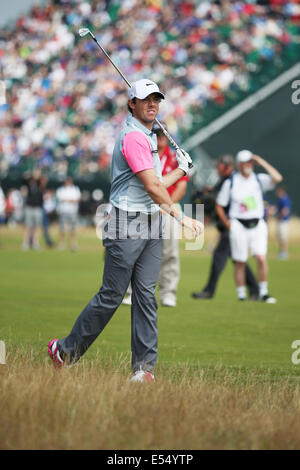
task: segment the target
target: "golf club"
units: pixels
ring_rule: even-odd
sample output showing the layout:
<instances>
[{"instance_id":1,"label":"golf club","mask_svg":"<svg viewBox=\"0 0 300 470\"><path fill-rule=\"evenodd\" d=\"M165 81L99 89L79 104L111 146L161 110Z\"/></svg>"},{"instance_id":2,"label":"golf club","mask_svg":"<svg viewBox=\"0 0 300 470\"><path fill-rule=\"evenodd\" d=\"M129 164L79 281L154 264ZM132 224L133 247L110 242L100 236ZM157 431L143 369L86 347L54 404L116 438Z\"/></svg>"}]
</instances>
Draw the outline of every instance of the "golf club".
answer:
<instances>
[{"instance_id":1,"label":"golf club","mask_svg":"<svg viewBox=\"0 0 300 470\"><path fill-rule=\"evenodd\" d=\"M90 35L100 49L113 66L123 79L125 81L129 88L132 87L130 83L121 71L117 66L112 60L108 54L98 41L94 34L91 32L89 28L81 28L78 32L81 37L86 37L84 36ZM186 157L186 153L182 151L174 140L159 121L158 119L155 119L155 121L169 141L172 144L176 151L180 150L183 154ZM191 159L188 156L188 164L189 168L192 168L193 166Z\"/></svg>"}]
</instances>

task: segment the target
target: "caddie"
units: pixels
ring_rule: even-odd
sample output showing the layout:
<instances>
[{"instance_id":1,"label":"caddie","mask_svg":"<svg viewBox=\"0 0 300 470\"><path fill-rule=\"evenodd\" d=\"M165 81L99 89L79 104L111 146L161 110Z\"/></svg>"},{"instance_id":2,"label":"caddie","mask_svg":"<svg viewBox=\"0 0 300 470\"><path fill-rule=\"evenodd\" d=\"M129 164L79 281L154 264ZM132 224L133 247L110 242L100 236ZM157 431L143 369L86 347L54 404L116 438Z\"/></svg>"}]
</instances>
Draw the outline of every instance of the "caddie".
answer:
<instances>
[{"instance_id":1,"label":"caddie","mask_svg":"<svg viewBox=\"0 0 300 470\"><path fill-rule=\"evenodd\" d=\"M229 230L232 258L235 263L235 277L238 300L246 300L245 265L250 251L257 261L259 289L259 297L262 301L274 304L277 300L269 295L268 282L267 248L268 244L268 228L264 216L264 204L263 193L270 190L274 189L275 185L282 181L282 176L274 167L259 156L254 154L248 150L241 150L236 157L237 171L223 183L216 201L216 211L220 219ZM255 174L254 165L260 165L266 172ZM229 211L227 217L224 208L229 206Z\"/></svg>"},{"instance_id":2,"label":"caddie","mask_svg":"<svg viewBox=\"0 0 300 470\"><path fill-rule=\"evenodd\" d=\"M182 150L178 150L176 156L179 167L162 178L160 161L157 148L157 139L152 127L159 110L159 103L165 97L155 82L147 79L141 79L134 83L129 90L128 108L130 112L116 141L111 162L111 189L110 200L112 207L107 223L103 230L103 244L106 249L102 286L79 315L69 335L60 340L51 340L48 346L48 352L53 362L54 368L77 361L85 352L102 331L122 301L130 281L132 286L131 327L131 346L133 375L131 380L140 382L153 381L158 350L157 305L155 290L159 274L162 254L162 234L160 206L185 227L189 228L196 237L204 229L201 223L184 215L178 207L171 199L166 188L173 184L189 172L188 161L191 157Z\"/></svg>"}]
</instances>

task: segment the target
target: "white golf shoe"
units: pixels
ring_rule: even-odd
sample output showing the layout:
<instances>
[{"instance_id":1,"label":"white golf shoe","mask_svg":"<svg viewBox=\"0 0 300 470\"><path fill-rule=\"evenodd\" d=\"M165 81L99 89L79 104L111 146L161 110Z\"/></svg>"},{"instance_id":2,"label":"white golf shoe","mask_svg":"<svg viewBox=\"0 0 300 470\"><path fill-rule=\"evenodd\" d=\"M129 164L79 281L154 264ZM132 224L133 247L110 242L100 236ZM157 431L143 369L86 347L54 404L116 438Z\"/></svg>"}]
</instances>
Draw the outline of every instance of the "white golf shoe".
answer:
<instances>
[{"instance_id":1,"label":"white golf shoe","mask_svg":"<svg viewBox=\"0 0 300 470\"><path fill-rule=\"evenodd\" d=\"M166 294L166 295L162 297L161 302L162 306L169 307L176 307L176 297L172 294Z\"/></svg>"},{"instance_id":2,"label":"white golf shoe","mask_svg":"<svg viewBox=\"0 0 300 470\"><path fill-rule=\"evenodd\" d=\"M268 295L264 295L261 299L262 301L269 304L273 304L277 303L277 299Z\"/></svg>"},{"instance_id":3,"label":"white golf shoe","mask_svg":"<svg viewBox=\"0 0 300 470\"><path fill-rule=\"evenodd\" d=\"M155 380L154 376L150 371L146 372L142 370L137 370L131 378L130 381L133 382L137 382L141 383L148 382L155 382Z\"/></svg>"},{"instance_id":4,"label":"white golf shoe","mask_svg":"<svg viewBox=\"0 0 300 470\"><path fill-rule=\"evenodd\" d=\"M122 304L124 305L128 305L130 306L132 305L132 301L131 294L127 295L123 298Z\"/></svg>"}]
</instances>

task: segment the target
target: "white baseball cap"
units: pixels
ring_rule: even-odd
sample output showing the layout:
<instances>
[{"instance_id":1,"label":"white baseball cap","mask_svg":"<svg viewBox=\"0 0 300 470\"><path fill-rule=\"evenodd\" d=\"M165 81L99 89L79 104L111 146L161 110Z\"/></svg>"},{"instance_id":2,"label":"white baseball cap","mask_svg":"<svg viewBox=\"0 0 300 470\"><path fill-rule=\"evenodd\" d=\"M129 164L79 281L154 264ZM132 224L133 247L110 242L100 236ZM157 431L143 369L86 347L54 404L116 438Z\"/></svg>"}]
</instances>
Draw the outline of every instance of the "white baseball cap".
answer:
<instances>
[{"instance_id":1,"label":"white baseball cap","mask_svg":"<svg viewBox=\"0 0 300 470\"><path fill-rule=\"evenodd\" d=\"M237 153L236 158L236 162L239 163L245 163L251 161L253 156L252 152L251 152L248 150L241 150L241 151Z\"/></svg>"},{"instance_id":2,"label":"white baseball cap","mask_svg":"<svg viewBox=\"0 0 300 470\"><path fill-rule=\"evenodd\" d=\"M159 89L158 85L152 81L147 79L141 79L135 82L134 82L129 91L129 99L137 98L140 99L144 99L148 96L153 93L158 93L161 97L163 99L165 98L164 95Z\"/></svg>"}]
</instances>

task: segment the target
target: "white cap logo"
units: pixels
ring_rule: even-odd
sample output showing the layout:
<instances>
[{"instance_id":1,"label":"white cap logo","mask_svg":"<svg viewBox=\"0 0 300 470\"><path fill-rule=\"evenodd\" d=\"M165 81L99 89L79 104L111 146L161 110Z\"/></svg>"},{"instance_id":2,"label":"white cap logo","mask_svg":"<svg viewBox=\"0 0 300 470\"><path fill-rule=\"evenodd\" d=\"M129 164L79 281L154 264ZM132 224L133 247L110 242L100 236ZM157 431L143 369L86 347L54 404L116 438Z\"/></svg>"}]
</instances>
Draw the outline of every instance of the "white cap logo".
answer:
<instances>
[{"instance_id":1,"label":"white cap logo","mask_svg":"<svg viewBox=\"0 0 300 470\"><path fill-rule=\"evenodd\" d=\"M129 91L129 99L137 98L140 99L144 99L148 96L153 93L158 93L161 97L163 99L165 98L163 94L159 89L158 85L152 81L147 79L142 79L137 81L136 81L131 87Z\"/></svg>"}]
</instances>

